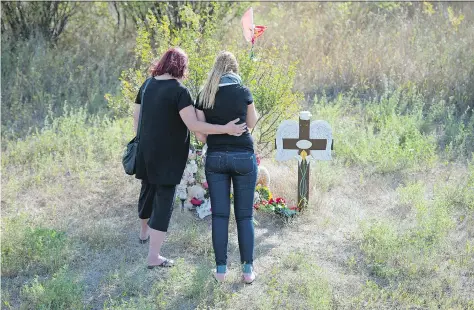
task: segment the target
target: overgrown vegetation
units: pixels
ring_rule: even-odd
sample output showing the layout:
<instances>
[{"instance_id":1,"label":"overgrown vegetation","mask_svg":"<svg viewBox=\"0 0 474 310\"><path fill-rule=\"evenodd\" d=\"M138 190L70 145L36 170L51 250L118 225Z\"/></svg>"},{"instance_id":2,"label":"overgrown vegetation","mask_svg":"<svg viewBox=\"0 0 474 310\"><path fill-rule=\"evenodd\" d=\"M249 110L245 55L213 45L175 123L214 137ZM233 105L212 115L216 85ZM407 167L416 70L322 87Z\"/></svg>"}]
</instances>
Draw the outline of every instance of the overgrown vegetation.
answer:
<instances>
[{"instance_id":1,"label":"overgrown vegetation","mask_svg":"<svg viewBox=\"0 0 474 310\"><path fill-rule=\"evenodd\" d=\"M436 148L436 139L433 133L427 133L423 130L427 123L421 111L423 104L422 99L416 96L410 97L398 90L393 92L387 91L379 101L371 100L361 100L355 103L353 95L339 95L336 100L330 101L325 97L314 99L313 113L317 119L326 119L333 127L336 142L335 147L338 157L346 161L347 163L372 167L373 172L391 172L404 169L422 170L431 167L437 159ZM412 102L411 107L407 109L407 102Z\"/></svg>"}]
</instances>

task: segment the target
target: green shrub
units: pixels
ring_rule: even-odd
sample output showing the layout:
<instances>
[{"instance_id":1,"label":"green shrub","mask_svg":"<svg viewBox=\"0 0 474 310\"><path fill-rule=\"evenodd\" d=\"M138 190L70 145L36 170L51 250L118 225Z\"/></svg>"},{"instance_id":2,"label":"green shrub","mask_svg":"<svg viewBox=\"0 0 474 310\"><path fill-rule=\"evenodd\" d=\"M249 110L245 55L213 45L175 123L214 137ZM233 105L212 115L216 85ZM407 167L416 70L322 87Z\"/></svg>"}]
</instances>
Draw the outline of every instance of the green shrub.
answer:
<instances>
[{"instance_id":1,"label":"green shrub","mask_svg":"<svg viewBox=\"0 0 474 310\"><path fill-rule=\"evenodd\" d=\"M401 89L393 93L386 93L380 101L372 100L361 101L354 105L355 98L350 94L340 95L334 100L330 101L325 97L315 98L313 109L313 119L325 119L330 123L333 129L335 155L350 164L366 166L372 171L381 172L391 172L405 169L422 170L432 166L436 160L436 144L434 135L423 133L424 121L420 108L414 108L406 113L402 113L405 98L401 93ZM419 102L414 107L418 107L423 103Z\"/></svg>"},{"instance_id":2,"label":"green shrub","mask_svg":"<svg viewBox=\"0 0 474 310\"><path fill-rule=\"evenodd\" d=\"M106 117L89 116L84 109L74 110L65 109L64 116L54 118L48 117L44 128L29 135L22 140L14 141L6 141L2 158L3 177L8 187L16 182L20 182L24 190L31 184L40 184L44 181L62 175L83 172L93 169L102 169L104 164L112 161L119 162L121 153L129 139L134 135L130 119L113 121Z\"/></svg>"},{"instance_id":3,"label":"green shrub","mask_svg":"<svg viewBox=\"0 0 474 310\"><path fill-rule=\"evenodd\" d=\"M63 232L59 232L53 229L38 227L34 228L27 226L24 216L15 219L7 218L3 218L2 245L1 243L2 261L2 276L10 276L20 274L31 274L52 273L71 259L72 251L67 238Z\"/></svg>"},{"instance_id":4,"label":"green shrub","mask_svg":"<svg viewBox=\"0 0 474 310\"><path fill-rule=\"evenodd\" d=\"M23 300L21 306L22 309L36 309L41 310L52 309L56 310L67 309L85 309L82 298L83 298L83 284L65 267L63 267L49 279L41 281L36 277L32 283L23 286L21 294Z\"/></svg>"}]
</instances>

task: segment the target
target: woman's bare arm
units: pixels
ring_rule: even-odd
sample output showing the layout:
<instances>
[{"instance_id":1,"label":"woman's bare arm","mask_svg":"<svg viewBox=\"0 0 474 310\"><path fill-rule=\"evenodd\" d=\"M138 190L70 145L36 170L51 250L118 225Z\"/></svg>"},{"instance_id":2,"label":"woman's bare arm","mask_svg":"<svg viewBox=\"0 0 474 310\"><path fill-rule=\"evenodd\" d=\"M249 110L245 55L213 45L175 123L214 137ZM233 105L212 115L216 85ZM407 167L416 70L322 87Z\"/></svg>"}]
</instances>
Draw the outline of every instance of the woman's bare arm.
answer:
<instances>
[{"instance_id":1,"label":"woman's bare arm","mask_svg":"<svg viewBox=\"0 0 474 310\"><path fill-rule=\"evenodd\" d=\"M257 123L258 119L258 114L255 107L254 103L248 105L247 112L246 122L248 127L250 128L254 128Z\"/></svg>"},{"instance_id":2,"label":"woman's bare arm","mask_svg":"<svg viewBox=\"0 0 474 310\"><path fill-rule=\"evenodd\" d=\"M198 120L196 114L194 106L188 106L185 108L181 109L179 113L183 121L190 131L197 132L208 134L227 134L236 136L240 136L244 132L245 132L247 127L245 123L241 124L236 124L240 119L236 119L230 122L225 125L218 125L210 124Z\"/></svg>"},{"instance_id":3,"label":"woman's bare arm","mask_svg":"<svg viewBox=\"0 0 474 310\"><path fill-rule=\"evenodd\" d=\"M198 120L202 122L206 122L206 120L204 112L200 110L196 109L196 115ZM206 143L207 139L207 135L199 132L195 132L196 137L200 142L205 143Z\"/></svg>"}]
</instances>

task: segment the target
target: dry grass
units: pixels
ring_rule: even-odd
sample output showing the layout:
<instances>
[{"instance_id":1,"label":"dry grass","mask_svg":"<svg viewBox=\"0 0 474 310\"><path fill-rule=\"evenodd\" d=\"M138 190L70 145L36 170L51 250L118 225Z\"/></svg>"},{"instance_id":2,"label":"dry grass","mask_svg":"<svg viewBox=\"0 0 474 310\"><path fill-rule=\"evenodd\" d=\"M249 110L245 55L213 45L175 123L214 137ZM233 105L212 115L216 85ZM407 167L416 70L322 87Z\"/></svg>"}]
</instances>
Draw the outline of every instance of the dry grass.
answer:
<instances>
[{"instance_id":1,"label":"dry grass","mask_svg":"<svg viewBox=\"0 0 474 310\"><path fill-rule=\"evenodd\" d=\"M16 226L20 231L25 227L44 227L65 233L67 245L72 254L66 260L68 267L66 274L59 270L44 274L35 282L33 274L42 270L40 264L31 266L33 273L15 276L2 273L3 309L29 307L59 303L47 294L38 294L39 287L54 289L60 281L77 282L79 286L60 291L66 301L79 293L84 308L101 309L246 309L250 307L257 309L283 308L294 309L371 308L402 307L419 304L416 299L403 299L403 291L398 292L390 283L374 275L366 256L359 246L361 239L360 222L376 219L385 219L402 224L410 211L401 205L398 188L410 181L422 179L428 190L441 179L453 171L454 167L439 167L428 172L384 175L365 174L362 168L345 168L335 163L318 163L312 174L311 209L303 215L287 224L267 214L257 213L255 265L259 278L254 285L249 286L239 283L239 255L234 223L232 223L229 250L230 278L223 286L216 285L212 279L213 254L210 238L209 218L201 222L188 212L182 213L177 209L174 213L169 235L162 253L178 260L178 266L170 270L145 270L146 247L137 243L138 225L135 205L139 189L139 181L124 176L119 166L108 166L107 173L91 173L86 180L74 175L48 183L43 190L32 190L15 196L15 204L4 204L2 212L3 221L16 216L24 205L36 214ZM469 254L473 251L467 244L474 245L473 214L458 210L456 224L445 239L459 255L443 250L444 256L427 262L439 266L438 271L430 276L435 288L443 283L450 293L440 297L439 304L456 308L472 305L473 271ZM296 192L296 163L283 164L264 159L263 163L271 172L273 193L295 200ZM415 274L406 285L423 284L424 278ZM422 299L434 291L421 289L412 295ZM13 194L7 190L3 193L6 200ZM47 280L58 271L58 280ZM14 237L2 235L3 243L8 239ZM459 169L455 174L461 176L465 173ZM403 284L406 279L396 280Z\"/></svg>"}]
</instances>

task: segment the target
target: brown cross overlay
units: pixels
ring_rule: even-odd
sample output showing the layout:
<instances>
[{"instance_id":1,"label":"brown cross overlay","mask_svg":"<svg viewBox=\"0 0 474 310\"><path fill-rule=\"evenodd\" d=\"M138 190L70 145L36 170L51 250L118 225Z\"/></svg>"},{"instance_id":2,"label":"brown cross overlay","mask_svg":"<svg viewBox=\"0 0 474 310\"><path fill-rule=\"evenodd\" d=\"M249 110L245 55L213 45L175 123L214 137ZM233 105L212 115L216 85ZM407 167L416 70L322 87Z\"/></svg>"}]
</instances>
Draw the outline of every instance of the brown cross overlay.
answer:
<instances>
[{"instance_id":1,"label":"brown cross overlay","mask_svg":"<svg viewBox=\"0 0 474 310\"><path fill-rule=\"evenodd\" d=\"M308 156L311 150L326 150L327 144L327 139L310 139L310 127L311 119L303 120L300 116L299 121L299 138L289 138L283 139L283 149L290 150L299 150L298 152L299 156L304 150ZM309 178L310 170L309 164L304 157L299 165L298 174L298 200L297 204L298 208L303 209L307 207L309 199ZM310 148L305 150L301 149L297 146L297 142L302 140L306 140L312 143L311 144ZM302 168L303 164L306 169L306 173L303 177ZM334 143L332 139L331 150L333 150Z\"/></svg>"},{"instance_id":2,"label":"brown cross overlay","mask_svg":"<svg viewBox=\"0 0 474 310\"><path fill-rule=\"evenodd\" d=\"M299 138L293 138L283 139L283 149L297 149L299 150L298 154L302 154L300 153L304 150L297 148L297 142L301 140L306 140L312 143L311 147L305 151L307 152L313 150L325 150L327 145L327 139L310 139L310 120L304 120L300 118L299 121ZM331 145L331 150L333 150L333 142Z\"/></svg>"}]
</instances>

